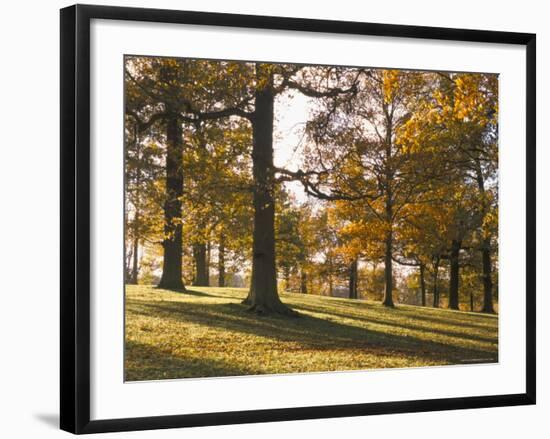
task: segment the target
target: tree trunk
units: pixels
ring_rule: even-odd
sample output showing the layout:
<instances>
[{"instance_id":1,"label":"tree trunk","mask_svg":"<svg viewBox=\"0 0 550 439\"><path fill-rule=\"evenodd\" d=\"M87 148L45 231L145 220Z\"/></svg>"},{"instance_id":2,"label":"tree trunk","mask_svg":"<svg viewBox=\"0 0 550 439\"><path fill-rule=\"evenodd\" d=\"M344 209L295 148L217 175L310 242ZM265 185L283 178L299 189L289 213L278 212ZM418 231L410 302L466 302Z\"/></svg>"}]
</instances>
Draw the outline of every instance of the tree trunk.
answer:
<instances>
[{"instance_id":1,"label":"tree trunk","mask_svg":"<svg viewBox=\"0 0 550 439\"><path fill-rule=\"evenodd\" d=\"M308 292L307 287L307 274L302 267L301 272L300 291L300 293L305 294L309 293Z\"/></svg>"},{"instance_id":2,"label":"tree trunk","mask_svg":"<svg viewBox=\"0 0 550 439\"><path fill-rule=\"evenodd\" d=\"M440 297L438 285L438 278L439 270L440 256L436 257L433 263L433 307L437 309L440 305Z\"/></svg>"},{"instance_id":3,"label":"tree trunk","mask_svg":"<svg viewBox=\"0 0 550 439\"><path fill-rule=\"evenodd\" d=\"M134 238L133 242L132 259L133 259L130 280L131 284L137 285L138 281L139 261L139 245L140 229L139 225L140 219L140 199L139 192L141 180L141 151L137 125L134 126L134 142L137 158L137 164L135 172L135 182L137 189L135 196L134 203L133 201L135 211L133 221L133 232Z\"/></svg>"},{"instance_id":4,"label":"tree trunk","mask_svg":"<svg viewBox=\"0 0 550 439\"><path fill-rule=\"evenodd\" d=\"M218 247L218 287L225 287L225 234L221 232Z\"/></svg>"},{"instance_id":5,"label":"tree trunk","mask_svg":"<svg viewBox=\"0 0 550 439\"><path fill-rule=\"evenodd\" d=\"M210 284L210 275L211 255L211 243L210 239L207 243L206 258L206 276L207 286L211 285Z\"/></svg>"},{"instance_id":6,"label":"tree trunk","mask_svg":"<svg viewBox=\"0 0 550 439\"><path fill-rule=\"evenodd\" d=\"M494 313L493 300L493 288L491 275L492 269L490 247L490 241L487 237L483 242L482 255L483 283L484 287L483 304L481 311L485 313Z\"/></svg>"},{"instance_id":7,"label":"tree trunk","mask_svg":"<svg viewBox=\"0 0 550 439\"><path fill-rule=\"evenodd\" d=\"M422 306L426 306L426 295L425 274L425 265L421 262L419 267L420 273L420 277L421 297L421 304Z\"/></svg>"},{"instance_id":8,"label":"tree trunk","mask_svg":"<svg viewBox=\"0 0 550 439\"><path fill-rule=\"evenodd\" d=\"M286 264L283 268L283 274L285 285L285 291L290 291L290 267L287 265Z\"/></svg>"},{"instance_id":9,"label":"tree trunk","mask_svg":"<svg viewBox=\"0 0 550 439\"><path fill-rule=\"evenodd\" d=\"M388 229L385 241L384 273L385 279L385 288L384 292L383 305L389 307L394 307L393 296L393 261L392 259L393 253L393 181L392 154L392 136L393 116L388 110L388 106L384 102L383 108L386 119L385 162L384 164L385 170L385 187L386 191L385 204L385 212Z\"/></svg>"},{"instance_id":10,"label":"tree trunk","mask_svg":"<svg viewBox=\"0 0 550 439\"><path fill-rule=\"evenodd\" d=\"M334 289L333 270L333 261L332 256L333 255L329 254L328 261L328 265L329 269L328 272L329 290L328 292L330 297L334 296L333 295Z\"/></svg>"},{"instance_id":11,"label":"tree trunk","mask_svg":"<svg viewBox=\"0 0 550 439\"><path fill-rule=\"evenodd\" d=\"M350 266L349 279L349 298L352 299L357 299L358 297L357 285L358 283L358 262L356 258L355 260L353 260Z\"/></svg>"},{"instance_id":12,"label":"tree trunk","mask_svg":"<svg viewBox=\"0 0 550 439\"><path fill-rule=\"evenodd\" d=\"M139 261L138 252L139 254L139 238L137 234L137 230L133 233L135 233L133 244L133 256L132 269L130 283L136 285L137 285L138 281Z\"/></svg>"},{"instance_id":13,"label":"tree trunk","mask_svg":"<svg viewBox=\"0 0 550 439\"><path fill-rule=\"evenodd\" d=\"M274 197L273 138L274 104L274 94L271 75L263 64L257 64L256 68L258 80L260 84L255 94L255 110L252 118L253 146L252 152L254 185L253 196L254 203L252 269L251 284L248 296L243 302L249 305L251 310L261 314L274 313L292 315L296 313L281 302L277 289L277 278L275 252L275 239L274 216L275 212Z\"/></svg>"},{"instance_id":14,"label":"tree trunk","mask_svg":"<svg viewBox=\"0 0 550 439\"><path fill-rule=\"evenodd\" d=\"M182 225L181 220L182 214L183 178L183 159L182 130L176 114L167 119L166 128L167 145L166 162L166 199L164 205L164 232L163 249L164 253L162 275L158 287L168 289L185 290L182 278Z\"/></svg>"},{"instance_id":15,"label":"tree trunk","mask_svg":"<svg viewBox=\"0 0 550 439\"><path fill-rule=\"evenodd\" d=\"M481 311L485 313L494 313L492 288L493 289L491 274L492 269L491 260L491 252L490 237L486 236L483 240L481 249L482 257L482 271L484 291L483 300L483 305ZM484 178L480 162L476 160L476 178L481 197L482 223L482 233L487 232L483 229L483 225L488 209L484 183Z\"/></svg>"},{"instance_id":16,"label":"tree trunk","mask_svg":"<svg viewBox=\"0 0 550 439\"><path fill-rule=\"evenodd\" d=\"M195 243L193 246L193 254L195 262L195 269L194 286L209 286L207 263L207 245L204 243Z\"/></svg>"},{"instance_id":17,"label":"tree trunk","mask_svg":"<svg viewBox=\"0 0 550 439\"><path fill-rule=\"evenodd\" d=\"M390 230L386 239L385 248L385 265L384 269L385 283L385 288L383 302L384 306L392 307L394 306L392 294L393 288L392 261L393 263L392 256L393 247L392 242L393 238Z\"/></svg>"},{"instance_id":18,"label":"tree trunk","mask_svg":"<svg viewBox=\"0 0 550 439\"><path fill-rule=\"evenodd\" d=\"M460 276L459 272L460 266L459 261L459 257L461 246L461 241L456 239L451 241L450 264L450 276L449 299L449 308L455 310L459 310L459 280Z\"/></svg>"},{"instance_id":19,"label":"tree trunk","mask_svg":"<svg viewBox=\"0 0 550 439\"><path fill-rule=\"evenodd\" d=\"M125 266L125 277L126 283L131 283L131 263L133 256L133 245L128 252L127 251Z\"/></svg>"}]
</instances>

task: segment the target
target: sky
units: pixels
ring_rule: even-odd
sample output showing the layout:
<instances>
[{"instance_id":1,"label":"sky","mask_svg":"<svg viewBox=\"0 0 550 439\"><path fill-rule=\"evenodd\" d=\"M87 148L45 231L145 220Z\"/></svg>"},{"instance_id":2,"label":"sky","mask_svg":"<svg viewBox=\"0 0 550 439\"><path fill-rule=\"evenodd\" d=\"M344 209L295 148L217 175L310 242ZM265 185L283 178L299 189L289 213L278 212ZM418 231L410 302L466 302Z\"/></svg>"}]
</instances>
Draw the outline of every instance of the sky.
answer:
<instances>
[{"instance_id":1,"label":"sky","mask_svg":"<svg viewBox=\"0 0 550 439\"><path fill-rule=\"evenodd\" d=\"M300 165L300 147L305 140L303 137L303 130L308 119L310 111L313 107L313 99L306 97L298 92L285 92L278 96L275 103L274 146L274 163L276 167L286 168L294 171L298 169ZM285 183L285 187L295 196L297 201L302 203L306 201L308 197L305 193L302 185L298 182Z\"/></svg>"}]
</instances>

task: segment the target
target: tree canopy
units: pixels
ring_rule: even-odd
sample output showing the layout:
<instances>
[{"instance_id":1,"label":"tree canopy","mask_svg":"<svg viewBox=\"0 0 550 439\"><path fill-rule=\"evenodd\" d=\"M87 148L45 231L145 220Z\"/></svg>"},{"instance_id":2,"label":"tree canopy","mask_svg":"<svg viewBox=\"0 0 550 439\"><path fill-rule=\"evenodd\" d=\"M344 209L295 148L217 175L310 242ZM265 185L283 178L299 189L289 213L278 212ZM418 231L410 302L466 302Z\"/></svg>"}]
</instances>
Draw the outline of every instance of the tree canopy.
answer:
<instances>
[{"instance_id":1,"label":"tree canopy","mask_svg":"<svg viewBox=\"0 0 550 439\"><path fill-rule=\"evenodd\" d=\"M498 250L498 76L493 74L410 71L406 70L127 56L125 62L126 279L128 283L157 283L159 287L183 291L190 285L250 288L245 303L255 313L297 314L280 300L279 291L381 300L389 308L400 302L493 313L497 302ZM279 129L282 118L292 125L293 133Z\"/></svg>"}]
</instances>

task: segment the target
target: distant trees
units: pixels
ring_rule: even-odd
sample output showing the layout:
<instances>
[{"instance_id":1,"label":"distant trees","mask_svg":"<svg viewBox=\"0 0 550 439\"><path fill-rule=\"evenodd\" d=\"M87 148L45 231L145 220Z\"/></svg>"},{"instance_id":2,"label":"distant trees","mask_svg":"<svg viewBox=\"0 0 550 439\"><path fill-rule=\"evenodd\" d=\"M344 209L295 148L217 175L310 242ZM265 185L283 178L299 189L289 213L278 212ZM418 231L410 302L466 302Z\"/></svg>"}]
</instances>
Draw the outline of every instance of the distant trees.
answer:
<instances>
[{"instance_id":1,"label":"distant trees","mask_svg":"<svg viewBox=\"0 0 550 439\"><path fill-rule=\"evenodd\" d=\"M183 290L184 279L196 286L211 285L211 272L216 273L218 286L226 286L229 265L244 275L250 271L250 290L245 302L255 313L295 314L279 299L278 278L286 290L334 295L346 288L349 299L381 294L384 306L395 306L396 276L416 276L421 306L441 306L442 292L446 293L448 306L457 310L467 297L471 309L478 297L483 312L494 312L493 301L498 233L497 154L498 81L495 75L422 72L382 69L304 66L162 58L130 57L126 58L126 282L138 283L140 258L151 245L162 245L162 268L159 272L159 287ZM274 133L277 98L290 99L293 92L309 97L309 115L298 159L291 170L274 166ZM287 185L299 181L309 201L298 200ZM379 267L383 267L384 291L378 289Z\"/></svg>"},{"instance_id":2,"label":"distant trees","mask_svg":"<svg viewBox=\"0 0 550 439\"><path fill-rule=\"evenodd\" d=\"M425 186L430 181L426 158L422 151L413 151L404 147L400 139L400 131L410 117L418 95L423 92L422 74L414 72L387 70L368 70L361 75L358 90L349 103L353 110L346 106L329 112L332 103L325 101L308 127L308 132L315 145L306 164L310 172L316 171L325 175L314 183L308 182L311 192L322 198L351 202L363 214L353 220L358 222L357 232L366 234L365 240L373 240L382 245L385 271L385 285L383 305L393 306L393 265L395 228L402 219L402 214L407 205L418 202L425 192Z\"/></svg>"},{"instance_id":3,"label":"distant trees","mask_svg":"<svg viewBox=\"0 0 550 439\"><path fill-rule=\"evenodd\" d=\"M466 238L471 240L468 250L478 250L482 256L483 301L482 312L494 312L493 306L492 279L493 253L496 248L496 230L498 222L498 176L498 79L496 75L471 74L451 74L434 74L432 81L432 93L423 102L420 110L411 119L403 131L411 148L427 148L440 155L443 180L449 193L444 204L454 210L448 256L451 266L449 307L458 309L460 254Z\"/></svg>"},{"instance_id":4,"label":"distant trees","mask_svg":"<svg viewBox=\"0 0 550 439\"><path fill-rule=\"evenodd\" d=\"M224 90L223 99L228 93L240 97L242 83L233 81L229 78L219 78L216 66L209 62L168 58L138 57L126 57L125 63L126 115L137 123L139 131L143 132L151 128L157 129L165 147L165 153L163 158L165 171L164 216L164 233L162 244L164 250L162 275L158 287L184 290L182 278L182 224L184 189L184 150L190 146L190 137L183 138L184 127L195 127L197 135L192 138L201 149L199 132L201 120L196 116L199 112L205 119L216 118L218 113L215 109L219 104L220 96L219 91L223 85ZM233 65L236 73L246 69L247 65Z\"/></svg>"}]
</instances>

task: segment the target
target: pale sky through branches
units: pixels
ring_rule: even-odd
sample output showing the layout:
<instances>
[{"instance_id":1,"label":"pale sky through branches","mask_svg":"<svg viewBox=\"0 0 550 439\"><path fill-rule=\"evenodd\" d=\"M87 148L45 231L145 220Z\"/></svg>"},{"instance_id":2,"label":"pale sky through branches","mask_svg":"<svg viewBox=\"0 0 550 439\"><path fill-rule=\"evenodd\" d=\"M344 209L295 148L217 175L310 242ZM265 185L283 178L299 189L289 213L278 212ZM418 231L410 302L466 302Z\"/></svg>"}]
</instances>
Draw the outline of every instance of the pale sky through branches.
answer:
<instances>
[{"instance_id":1,"label":"pale sky through branches","mask_svg":"<svg viewBox=\"0 0 550 439\"><path fill-rule=\"evenodd\" d=\"M312 109L314 99L295 92L286 92L277 97L275 104L274 149L274 164L278 167L283 167L294 171L298 169L301 164L301 150L305 141L304 131L305 125L308 120L310 111ZM305 202L308 198L301 183L297 182L288 182L284 185L296 198L297 202Z\"/></svg>"}]
</instances>

